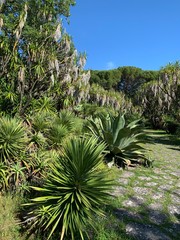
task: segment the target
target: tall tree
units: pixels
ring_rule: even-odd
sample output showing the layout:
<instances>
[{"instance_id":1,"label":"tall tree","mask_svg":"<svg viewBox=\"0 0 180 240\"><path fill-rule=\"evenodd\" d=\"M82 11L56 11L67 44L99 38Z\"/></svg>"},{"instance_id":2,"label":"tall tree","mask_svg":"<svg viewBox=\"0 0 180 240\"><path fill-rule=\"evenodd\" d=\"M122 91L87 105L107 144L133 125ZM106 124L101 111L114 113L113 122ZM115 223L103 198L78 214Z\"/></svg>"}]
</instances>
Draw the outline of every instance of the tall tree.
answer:
<instances>
[{"instance_id":1,"label":"tall tree","mask_svg":"<svg viewBox=\"0 0 180 240\"><path fill-rule=\"evenodd\" d=\"M8 88L14 93L17 101L18 109L19 113L23 114L26 109L30 104L33 99L38 99L45 93L50 92L53 88L53 95L64 100L63 97L67 96L67 92L71 95L76 92L76 96L79 97L79 88L82 84L87 85L90 77L89 72L85 74L82 70L86 59L84 54L78 54L69 35L64 30L62 24L62 16L68 17L70 14L70 7L75 4L75 0L37 0L14 0L1 1L0 28L0 56L1 54L0 65L1 91L5 93ZM70 83L81 81L81 85L76 83L71 92L69 91Z\"/></svg>"},{"instance_id":2,"label":"tall tree","mask_svg":"<svg viewBox=\"0 0 180 240\"><path fill-rule=\"evenodd\" d=\"M180 111L179 113L180 105L180 62L175 62L177 63L172 63L167 65L160 70L159 75L159 79L155 81L151 81L142 85L138 91L135 97L135 102L143 107L144 115L149 118L155 127L161 127L163 115L168 115L174 117L178 122L180 119Z\"/></svg>"}]
</instances>

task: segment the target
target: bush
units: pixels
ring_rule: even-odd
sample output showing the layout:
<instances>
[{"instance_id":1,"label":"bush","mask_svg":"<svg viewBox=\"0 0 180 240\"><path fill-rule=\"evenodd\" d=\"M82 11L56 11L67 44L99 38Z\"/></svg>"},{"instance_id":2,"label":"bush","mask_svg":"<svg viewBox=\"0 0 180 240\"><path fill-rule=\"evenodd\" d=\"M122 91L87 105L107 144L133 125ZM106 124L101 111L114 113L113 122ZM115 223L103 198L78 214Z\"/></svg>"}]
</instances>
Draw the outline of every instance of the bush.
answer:
<instances>
[{"instance_id":1,"label":"bush","mask_svg":"<svg viewBox=\"0 0 180 240\"><path fill-rule=\"evenodd\" d=\"M16 159L21 153L24 150L26 142L25 131L24 127L23 127L21 122L17 119L15 118L1 117L0 122L0 155L1 159L4 163L4 161L12 162L12 160Z\"/></svg>"},{"instance_id":2,"label":"bush","mask_svg":"<svg viewBox=\"0 0 180 240\"><path fill-rule=\"evenodd\" d=\"M140 143L144 142L143 136L144 138L143 130L139 124L140 119L133 121L126 125L124 115L119 114L116 118L110 114L108 116L100 115L97 119L89 120L90 126L86 126L90 131L100 142L103 141L106 145L107 154L106 157L110 159L110 161L114 159L117 165L124 167L124 163L128 165L132 162L138 163L136 162L142 163L145 158L144 154L144 150Z\"/></svg>"},{"instance_id":3,"label":"bush","mask_svg":"<svg viewBox=\"0 0 180 240\"><path fill-rule=\"evenodd\" d=\"M178 133L178 128L180 128L180 123L177 121L178 120L170 116L165 115L163 118L164 122L164 127L167 133L174 134Z\"/></svg>"},{"instance_id":4,"label":"bush","mask_svg":"<svg viewBox=\"0 0 180 240\"><path fill-rule=\"evenodd\" d=\"M108 192L112 181L107 179L107 173L106 169L101 167L103 163L102 153L106 147L103 143L97 144L97 140L93 138L89 139L79 138L75 139L69 140L64 147L63 153L56 162L50 165L50 172L45 180L43 187L31 187L38 192L40 196L33 199L30 204L25 204L34 208L29 214L35 219L34 223L35 229L50 230L44 232L49 234L48 240L54 232L60 231L61 239L63 239L65 235L69 236L69 239L73 239L77 231L83 240L83 231L86 224L94 225L92 218L94 214L102 215L102 205L105 204L109 195Z\"/></svg>"}]
</instances>

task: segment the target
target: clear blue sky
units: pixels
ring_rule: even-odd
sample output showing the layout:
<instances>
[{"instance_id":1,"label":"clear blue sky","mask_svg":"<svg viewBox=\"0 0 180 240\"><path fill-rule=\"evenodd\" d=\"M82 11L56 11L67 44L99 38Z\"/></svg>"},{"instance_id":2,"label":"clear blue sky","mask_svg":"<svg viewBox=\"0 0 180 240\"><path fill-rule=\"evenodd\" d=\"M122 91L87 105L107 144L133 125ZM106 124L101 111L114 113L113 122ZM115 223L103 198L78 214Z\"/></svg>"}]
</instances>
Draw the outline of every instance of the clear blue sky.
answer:
<instances>
[{"instance_id":1,"label":"clear blue sky","mask_svg":"<svg viewBox=\"0 0 180 240\"><path fill-rule=\"evenodd\" d=\"M72 37L78 51L87 53L87 61L85 69L92 69L103 70L116 68L122 66L132 66L139 67L145 70L157 70L169 63L180 59L180 0L76 0L76 6L71 8L70 25L65 24L66 30Z\"/></svg>"}]
</instances>

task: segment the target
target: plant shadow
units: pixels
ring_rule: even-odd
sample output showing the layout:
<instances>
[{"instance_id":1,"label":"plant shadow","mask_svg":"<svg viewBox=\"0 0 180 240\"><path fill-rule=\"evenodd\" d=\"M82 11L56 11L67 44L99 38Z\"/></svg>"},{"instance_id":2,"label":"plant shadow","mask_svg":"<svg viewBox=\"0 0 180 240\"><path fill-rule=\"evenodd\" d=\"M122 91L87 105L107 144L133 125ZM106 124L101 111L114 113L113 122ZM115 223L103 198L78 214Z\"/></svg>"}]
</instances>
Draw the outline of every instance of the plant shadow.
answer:
<instances>
[{"instance_id":1,"label":"plant shadow","mask_svg":"<svg viewBox=\"0 0 180 240\"><path fill-rule=\"evenodd\" d=\"M168 134L164 131L150 131L146 130L146 136L147 140L153 143L157 143L166 145L175 146L180 146L180 138L177 136ZM180 150L175 148L174 150Z\"/></svg>"},{"instance_id":2,"label":"plant shadow","mask_svg":"<svg viewBox=\"0 0 180 240\"><path fill-rule=\"evenodd\" d=\"M149 206L145 205L141 199L135 197L131 197L126 201L129 201L129 206L117 208L112 206L108 206L107 214L110 210L116 219L120 223L118 224L125 223L125 230L126 234L134 239L142 240L151 239L158 239L165 240L178 239L178 236L180 236L180 226L179 219L180 215L176 213L173 214L165 213L160 209L157 208L158 204L154 207L150 205ZM172 217L176 219L178 221L172 221ZM117 231L120 231L118 234L121 232L119 228ZM110 226L113 227L113 225ZM117 226L117 221L116 224Z\"/></svg>"}]
</instances>

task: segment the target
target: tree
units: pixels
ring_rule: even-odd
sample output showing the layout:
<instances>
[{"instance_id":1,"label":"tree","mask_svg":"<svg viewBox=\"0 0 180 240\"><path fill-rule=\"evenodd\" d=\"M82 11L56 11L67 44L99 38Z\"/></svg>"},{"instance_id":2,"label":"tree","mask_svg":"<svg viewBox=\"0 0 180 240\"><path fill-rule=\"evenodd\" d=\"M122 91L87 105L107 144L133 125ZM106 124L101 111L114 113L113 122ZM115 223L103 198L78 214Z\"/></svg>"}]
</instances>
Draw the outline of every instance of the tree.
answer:
<instances>
[{"instance_id":1,"label":"tree","mask_svg":"<svg viewBox=\"0 0 180 240\"><path fill-rule=\"evenodd\" d=\"M121 67L120 66L119 71L121 71L121 78L119 84L119 89L133 98L133 96L139 87L144 83L146 83L153 80L158 79L158 71L145 71L140 68L128 66L126 67Z\"/></svg>"},{"instance_id":2,"label":"tree","mask_svg":"<svg viewBox=\"0 0 180 240\"><path fill-rule=\"evenodd\" d=\"M91 70L91 75L90 82L91 84L94 83L98 84L107 90L111 90L112 89L117 90L118 88L118 84L121 77L121 72L117 69L112 70L101 71L95 70Z\"/></svg>"},{"instance_id":3,"label":"tree","mask_svg":"<svg viewBox=\"0 0 180 240\"><path fill-rule=\"evenodd\" d=\"M159 77L157 80L151 81L142 85L139 89L135 97L135 103L142 106L143 110L145 116L149 118L154 127L162 127L163 121L163 116L166 115L171 116L179 122L180 116L179 110L180 108L180 93L179 95L180 89L180 66L179 61L175 63L169 64L161 69L159 73Z\"/></svg>"},{"instance_id":4,"label":"tree","mask_svg":"<svg viewBox=\"0 0 180 240\"><path fill-rule=\"evenodd\" d=\"M40 98L44 93L53 95L56 101L60 101L59 105L63 106L63 102L67 96L79 97L79 92L80 85L87 85L90 77L89 72L85 74L82 70L84 66L86 58L84 54L79 54L75 48L70 37L64 30L62 24L61 16L69 17L70 13L70 6L75 4L74 0L51 0L45 1L41 0L37 1L33 0L18 0L12 1L8 0L1 4L0 25L1 29L0 34L0 56L1 54L0 65L1 91L3 92L7 89L11 88L17 99L18 113L23 114L30 105L32 100ZM69 91L70 85L73 85L71 93ZM76 96L72 95L76 92Z\"/></svg>"},{"instance_id":5,"label":"tree","mask_svg":"<svg viewBox=\"0 0 180 240\"><path fill-rule=\"evenodd\" d=\"M174 63L170 63L161 69L160 74L159 83L159 87L161 91L165 94L165 98L168 98L168 107L169 109L171 106L171 110L175 112L179 110L180 106L180 61L179 63L178 61Z\"/></svg>"}]
</instances>

